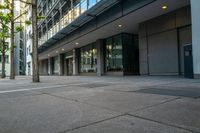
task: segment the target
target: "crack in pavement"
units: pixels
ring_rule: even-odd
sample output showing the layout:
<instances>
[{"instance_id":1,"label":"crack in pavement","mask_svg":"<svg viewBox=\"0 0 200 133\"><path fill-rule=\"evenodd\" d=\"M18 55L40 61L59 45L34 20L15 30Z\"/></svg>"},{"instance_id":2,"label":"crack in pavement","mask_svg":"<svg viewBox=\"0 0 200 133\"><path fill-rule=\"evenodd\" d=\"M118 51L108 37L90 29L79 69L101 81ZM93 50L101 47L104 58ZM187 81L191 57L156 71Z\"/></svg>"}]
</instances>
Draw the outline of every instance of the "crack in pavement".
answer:
<instances>
[{"instance_id":1,"label":"crack in pavement","mask_svg":"<svg viewBox=\"0 0 200 133\"><path fill-rule=\"evenodd\" d=\"M128 113L127 115L137 118L149 121L154 122L159 124L168 126L180 129L194 133L200 133L198 131L194 131L194 130L186 128L181 126L175 125L168 123L155 120L148 118L143 117L141 116L130 114Z\"/></svg>"},{"instance_id":2,"label":"crack in pavement","mask_svg":"<svg viewBox=\"0 0 200 133\"><path fill-rule=\"evenodd\" d=\"M122 114L112 117L101 120L94 122L81 126L80 126L73 128L63 131L57 132L60 133L64 133L72 131L86 127L93 125L95 125L106 121L114 119L120 117L127 115L125 114Z\"/></svg>"}]
</instances>

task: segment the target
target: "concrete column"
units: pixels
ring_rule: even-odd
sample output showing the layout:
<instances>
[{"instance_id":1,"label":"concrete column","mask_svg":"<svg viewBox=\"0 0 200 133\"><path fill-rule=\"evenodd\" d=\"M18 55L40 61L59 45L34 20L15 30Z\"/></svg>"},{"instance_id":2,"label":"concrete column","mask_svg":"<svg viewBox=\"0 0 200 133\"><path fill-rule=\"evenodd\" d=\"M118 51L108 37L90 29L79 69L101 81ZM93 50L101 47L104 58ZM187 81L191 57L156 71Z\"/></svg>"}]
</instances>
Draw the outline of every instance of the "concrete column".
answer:
<instances>
[{"instance_id":1,"label":"concrete column","mask_svg":"<svg viewBox=\"0 0 200 133\"><path fill-rule=\"evenodd\" d=\"M78 64L79 64L78 60L79 50L77 49L73 49L73 74L74 76L78 75L78 67L79 69Z\"/></svg>"},{"instance_id":2,"label":"concrete column","mask_svg":"<svg viewBox=\"0 0 200 133\"><path fill-rule=\"evenodd\" d=\"M60 76L64 75L64 58L63 60L64 56L65 55L61 54L59 56L59 74Z\"/></svg>"},{"instance_id":3,"label":"concrete column","mask_svg":"<svg viewBox=\"0 0 200 133\"><path fill-rule=\"evenodd\" d=\"M52 59L50 58L48 58L48 75L52 75L53 74L52 71Z\"/></svg>"},{"instance_id":4,"label":"concrete column","mask_svg":"<svg viewBox=\"0 0 200 133\"><path fill-rule=\"evenodd\" d=\"M200 13L199 15L200 9L200 0L191 0L191 5L192 27L192 39L193 55L193 64L194 78L200 78L200 24L199 26L200 22Z\"/></svg>"},{"instance_id":5,"label":"concrete column","mask_svg":"<svg viewBox=\"0 0 200 133\"><path fill-rule=\"evenodd\" d=\"M97 47L97 76L100 76L104 75L104 63L105 65L104 60L104 51L103 40L98 40L96 41Z\"/></svg>"}]
</instances>

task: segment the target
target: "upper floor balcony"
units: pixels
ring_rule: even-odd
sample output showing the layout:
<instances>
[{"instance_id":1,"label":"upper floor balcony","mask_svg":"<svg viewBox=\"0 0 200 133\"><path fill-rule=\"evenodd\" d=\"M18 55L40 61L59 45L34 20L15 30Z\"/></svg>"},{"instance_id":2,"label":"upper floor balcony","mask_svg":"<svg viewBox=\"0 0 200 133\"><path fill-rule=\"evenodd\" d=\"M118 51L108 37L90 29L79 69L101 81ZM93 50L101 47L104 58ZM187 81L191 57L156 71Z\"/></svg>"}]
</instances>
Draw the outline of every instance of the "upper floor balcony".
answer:
<instances>
[{"instance_id":1,"label":"upper floor balcony","mask_svg":"<svg viewBox=\"0 0 200 133\"><path fill-rule=\"evenodd\" d=\"M61 13L62 13L56 20L54 17L54 21L50 22L46 19L41 21L45 22L46 20L46 23L44 24L39 23L39 48L44 47L47 45L51 45L52 40L59 40L63 34L68 34L81 26L85 24L95 17L97 15L101 13L105 10L114 5L114 4L119 2L119 0L77 0L73 0L76 1L71 3L72 4L70 8L64 12L62 10ZM58 7L59 9L64 10L62 6ZM56 3L58 1L54 0L55 5ZM52 24L48 25L48 22Z\"/></svg>"}]
</instances>

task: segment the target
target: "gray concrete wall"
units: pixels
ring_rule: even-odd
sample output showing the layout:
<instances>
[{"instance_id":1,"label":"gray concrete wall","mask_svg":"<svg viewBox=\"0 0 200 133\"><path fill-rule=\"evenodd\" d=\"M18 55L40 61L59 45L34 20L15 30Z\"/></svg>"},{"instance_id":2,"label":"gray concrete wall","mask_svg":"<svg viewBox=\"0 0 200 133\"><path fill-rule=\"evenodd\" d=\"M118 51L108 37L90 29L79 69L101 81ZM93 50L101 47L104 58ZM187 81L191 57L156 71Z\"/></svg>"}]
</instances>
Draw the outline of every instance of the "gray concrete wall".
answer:
<instances>
[{"instance_id":1,"label":"gray concrete wall","mask_svg":"<svg viewBox=\"0 0 200 133\"><path fill-rule=\"evenodd\" d=\"M39 63L39 71L40 75L48 75L48 59L44 59L46 60L41 60Z\"/></svg>"},{"instance_id":2,"label":"gray concrete wall","mask_svg":"<svg viewBox=\"0 0 200 133\"><path fill-rule=\"evenodd\" d=\"M104 63L105 65L104 61L105 63L104 58L104 51L103 40L98 40L96 41L97 49L97 76L100 76L104 75Z\"/></svg>"},{"instance_id":3,"label":"gray concrete wall","mask_svg":"<svg viewBox=\"0 0 200 133\"><path fill-rule=\"evenodd\" d=\"M186 26L191 25L191 18L190 7L185 7L176 11L157 17L145 22L141 23L139 29L139 41L140 63L140 74L145 75L147 74L152 75L176 75L180 73L180 68L179 64L182 57L179 57L179 42L178 37L179 39L178 33L179 35L178 29L183 27Z\"/></svg>"},{"instance_id":4,"label":"gray concrete wall","mask_svg":"<svg viewBox=\"0 0 200 133\"><path fill-rule=\"evenodd\" d=\"M193 52L193 64L194 74L194 78L200 78L200 1L198 0L191 0L192 22L192 36L193 34L192 38Z\"/></svg>"}]
</instances>

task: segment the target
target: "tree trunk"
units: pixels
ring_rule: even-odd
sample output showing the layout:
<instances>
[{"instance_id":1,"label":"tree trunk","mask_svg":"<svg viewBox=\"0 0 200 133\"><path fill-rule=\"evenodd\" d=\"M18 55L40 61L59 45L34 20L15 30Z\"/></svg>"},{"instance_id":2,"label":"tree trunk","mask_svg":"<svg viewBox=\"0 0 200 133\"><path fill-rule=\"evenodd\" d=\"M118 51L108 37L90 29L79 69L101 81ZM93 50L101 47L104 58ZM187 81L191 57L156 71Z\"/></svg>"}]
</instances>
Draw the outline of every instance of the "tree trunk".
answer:
<instances>
[{"instance_id":1,"label":"tree trunk","mask_svg":"<svg viewBox=\"0 0 200 133\"><path fill-rule=\"evenodd\" d=\"M5 78L6 77L5 70L5 62L6 64L5 57L5 52L3 52L2 55L2 71L1 78Z\"/></svg>"},{"instance_id":2,"label":"tree trunk","mask_svg":"<svg viewBox=\"0 0 200 133\"><path fill-rule=\"evenodd\" d=\"M14 55L14 0L12 0L11 7L12 7L11 12L12 16L11 21L11 41L10 56L10 78L11 80L15 79L15 70Z\"/></svg>"},{"instance_id":3,"label":"tree trunk","mask_svg":"<svg viewBox=\"0 0 200 133\"><path fill-rule=\"evenodd\" d=\"M32 78L33 82L40 82L39 75L39 69L38 54L38 37L37 22L37 0L32 0L32 36L33 34L32 43L32 69L33 73Z\"/></svg>"}]
</instances>

